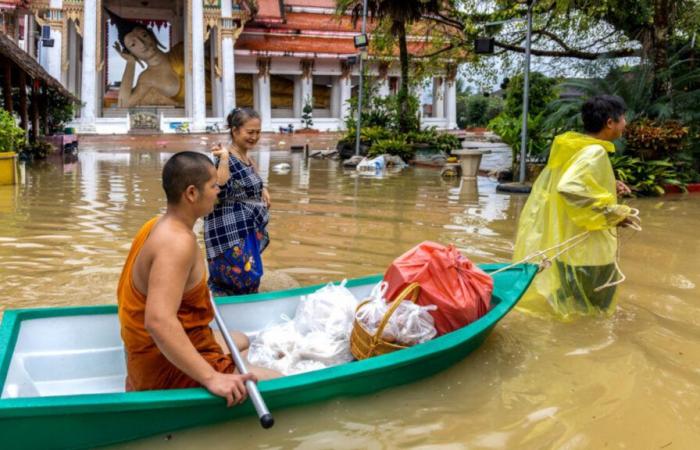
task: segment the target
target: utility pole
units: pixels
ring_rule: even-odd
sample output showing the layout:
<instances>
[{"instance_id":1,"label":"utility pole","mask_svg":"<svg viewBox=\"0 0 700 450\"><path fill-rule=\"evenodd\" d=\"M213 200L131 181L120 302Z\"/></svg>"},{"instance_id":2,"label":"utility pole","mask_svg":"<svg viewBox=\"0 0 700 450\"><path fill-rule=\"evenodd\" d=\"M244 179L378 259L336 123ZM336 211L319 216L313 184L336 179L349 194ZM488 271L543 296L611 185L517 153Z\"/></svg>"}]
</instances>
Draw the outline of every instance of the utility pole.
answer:
<instances>
[{"instance_id":1,"label":"utility pole","mask_svg":"<svg viewBox=\"0 0 700 450\"><path fill-rule=\"evenodd\" d=\"M519 178L519 183L524 183L526 176L526 160L527 152L528 130L529 89L529 82L531 51L532 16L534 0L528 0L527 19L527 26L525 52L524 84L523 99L523 114L521 136L520 169Z\"/></svg>"},{"instance_id":2,"label":"utility pole","mask_svg":"<svg viewBox=\"0 0 700 450\"><path fill-rule=\"evenodd\" d=\"M359 58L360 58L359 65L359 80L358 103L356 125L356 141L355 156L360 154L361 118L363 99L363 89L364 67L364 60L368 43L366 39L366 27L367 5L367 0L363 0L362 31L362 36L364 39L364 47L358 47L358 41L355 42L356 47L360 49Z\"/></svg>"}]
</instances>

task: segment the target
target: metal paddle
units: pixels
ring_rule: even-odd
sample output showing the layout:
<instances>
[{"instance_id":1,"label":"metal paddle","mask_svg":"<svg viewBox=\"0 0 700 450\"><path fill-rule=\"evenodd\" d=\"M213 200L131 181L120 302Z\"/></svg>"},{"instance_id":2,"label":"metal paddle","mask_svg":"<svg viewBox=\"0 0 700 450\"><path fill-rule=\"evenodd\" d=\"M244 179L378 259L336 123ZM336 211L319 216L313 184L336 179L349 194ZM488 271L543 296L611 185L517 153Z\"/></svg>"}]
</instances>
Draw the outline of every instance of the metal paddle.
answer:
<instances>
[{"instance_id":1,"label":"metal paddle","mask_svg":"<svg viewBox=\"0 0 700 450\"><path fill-rule=\"evenodd\" d=\"M235 344L225 324L214 299L210 291L210 299L214 312L216 322L232 355L235 364L241 374L247 374L248 371L236 345ZM261 426L265 429L271 428L274 424L274 420L272 415L269 411L259 391L255 382L251 380L247 380L245 384L249 397L253 404L260 420Z\"/></svg>"}]
</instances>

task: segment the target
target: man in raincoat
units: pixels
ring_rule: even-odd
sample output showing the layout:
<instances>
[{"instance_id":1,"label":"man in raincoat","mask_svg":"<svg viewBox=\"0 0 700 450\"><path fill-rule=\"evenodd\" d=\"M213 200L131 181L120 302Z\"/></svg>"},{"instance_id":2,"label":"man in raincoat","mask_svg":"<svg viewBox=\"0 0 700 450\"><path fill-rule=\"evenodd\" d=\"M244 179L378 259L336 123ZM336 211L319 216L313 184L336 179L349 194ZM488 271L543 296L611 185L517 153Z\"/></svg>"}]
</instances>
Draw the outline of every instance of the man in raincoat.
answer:
<instances>
[{"instance_id":1,"label":"man in raincoat","mask_svg":"<svg viewBox=\"0 0 700 450\"><path fill-rule=\"evenodd\" d=\"M534 184L520 217L513 259L518 261L532 254L566 242L571 239L570 243L582 242L559 256L554 263L539 274L517 306L519 310L547 318L554 313L560 320L571 320L577 315L586 315L598 313L611 314L614 310L615 286L596 289L618 278L615 262L617 255L617 227L625 224L631 211L629 207L618 203L617 194L630 191L622 182L616 182L608 154L616 151L612 141L621 136L626 125L624 101L617 96L597 96L588 100L581 109L585 133L567 132L555 137L550 152L548 163ZM547 253L552 256L557 250Z\"/></svg>"}]
</instances>

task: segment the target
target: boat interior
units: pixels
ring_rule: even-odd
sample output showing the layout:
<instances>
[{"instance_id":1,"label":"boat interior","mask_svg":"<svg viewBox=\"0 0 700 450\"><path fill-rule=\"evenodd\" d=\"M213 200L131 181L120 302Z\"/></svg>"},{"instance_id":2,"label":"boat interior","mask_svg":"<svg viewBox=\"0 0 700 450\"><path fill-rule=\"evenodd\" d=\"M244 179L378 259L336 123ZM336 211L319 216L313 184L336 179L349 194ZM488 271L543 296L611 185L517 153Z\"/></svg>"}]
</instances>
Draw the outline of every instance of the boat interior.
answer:
<instances>
[{"instance_id":1,"label":"boat interior","mask_svg":"<svg viewBox=\"0 0 700 450\"><path fill-rule=\"evenodd\" d=\"M80 314L21 320L7 375L2 390L2 398L18 398L111 393L124 392L126 371L124 350L120 336L119 322L116 313L108 314ZM257 295L254 302L223 304L219 308L229 330L242 331L252 338L267 326L294 317L300 294L277 299L278 293ZM349 288L357 299L366 298L374 283ZM217 328L213 321L212 327Z\"/></svg>"}]
</instances>

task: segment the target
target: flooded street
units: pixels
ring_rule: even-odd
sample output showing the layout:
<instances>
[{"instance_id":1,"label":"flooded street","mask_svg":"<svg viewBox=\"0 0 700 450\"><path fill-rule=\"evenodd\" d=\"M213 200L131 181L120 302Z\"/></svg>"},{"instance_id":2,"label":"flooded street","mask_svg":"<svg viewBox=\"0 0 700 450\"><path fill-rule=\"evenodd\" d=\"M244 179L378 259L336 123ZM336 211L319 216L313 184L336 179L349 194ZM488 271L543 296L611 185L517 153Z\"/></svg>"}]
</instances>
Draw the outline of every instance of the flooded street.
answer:
<instances>
[{"instance_id":1,"label":"flooded street","mask_svg":"<svg viewBox=\"0 0 700 450\"><path fill-rule=\"evenodd\" d=\"M535 319L513 311L500 322L482 347L458 364L434 377L369 396L338 399L275 412L276 426L263 431L253 418L182 431L114 447L138 449L166 448L355 449L415 448L466 449L558 448L565 449L693 449L700 440L700 269L697 264L700 251L700 195L675 195L629 202L641 211L644 231L623 235L621 266L628 278L620 290L617 313L610 319L591 319L565 324ZM270 245L263 257L267 269L281 270L305 285L382 272L394 258L424 239L455 244L475 262L503 262L511 258L517 218L526 198L495 193L496 182L482 177L474 185L442 180L437 169L413 168L379 177L360 177L331 160L304 160L301 153L289 153L289 144L305 144L303 136L280 145L267 139L253 155L272 194ZM162 164L175 150L208 148L215 136L194 136L186 138L85 138L75 162L48 161L30 166L23 172L24 183L13 187L0 186L0 309L116 303L116 284L133 236L143 223L163 210L165 198L159 183ZM313 145L322 150L334 147L334 138L314 138Z\"/></svg>"}]
</instances>

